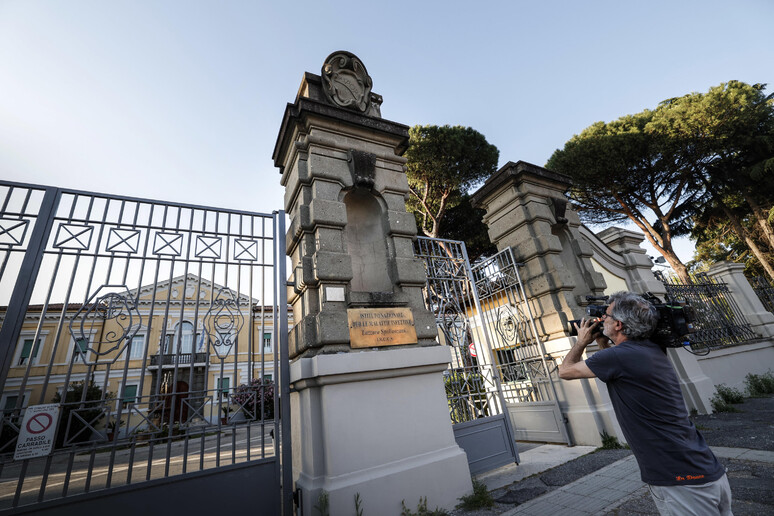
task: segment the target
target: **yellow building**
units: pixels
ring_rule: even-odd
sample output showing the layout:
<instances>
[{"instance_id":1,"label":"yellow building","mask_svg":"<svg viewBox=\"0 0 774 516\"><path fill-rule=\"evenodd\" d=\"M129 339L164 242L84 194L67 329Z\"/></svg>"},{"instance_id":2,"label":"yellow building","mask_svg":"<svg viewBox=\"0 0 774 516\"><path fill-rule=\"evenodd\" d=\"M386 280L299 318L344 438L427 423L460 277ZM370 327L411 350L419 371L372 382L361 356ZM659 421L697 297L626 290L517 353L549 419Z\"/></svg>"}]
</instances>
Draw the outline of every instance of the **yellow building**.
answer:
<instances>
[{"instance_id":1,"label":"yellow building","mask_svg":"<svg viewBox=\"0 0 774 516\"><path fill-rule=\"evenodd\" d=\"M122 435L166 423L184 425L218 424L227 417L251 417L246 408L233 403L231 396L239 386L251 382L272 381L275 377L275 316L272 307L260 304L254 299L192 274L131 290L119 285L102 286L83 304L29 305L0 401L4 416L21 415L19 409L60 400L64 391L81 382L92 380L102 392L101 399L92 401L90 409L99 408L103 413L95 423L85 421L96 432L111 430L114 424ZM67 421L62 421L59 432L67 431ZM0 308L0 321L4 316L6 308ZM284 316L293 318L289 310Z\"/></svg>"}]
</instances>

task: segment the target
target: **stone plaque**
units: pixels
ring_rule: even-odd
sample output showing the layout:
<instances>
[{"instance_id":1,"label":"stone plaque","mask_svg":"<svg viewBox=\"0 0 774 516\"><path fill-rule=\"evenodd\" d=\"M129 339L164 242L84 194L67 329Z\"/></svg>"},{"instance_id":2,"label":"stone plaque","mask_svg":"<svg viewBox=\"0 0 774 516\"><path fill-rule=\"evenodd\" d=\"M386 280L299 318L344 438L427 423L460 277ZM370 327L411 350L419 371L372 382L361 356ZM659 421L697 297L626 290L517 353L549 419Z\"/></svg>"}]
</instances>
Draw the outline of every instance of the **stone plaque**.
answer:
<instances>
[{"instance_id":1,"label":"stone plaque","mask_svg":"<svg viewBox=\"0 0 774 516\"><path fill-rule=\"evenodd\" d=\"M414 319L411 308L401 308L351 309L347 310L350 336L350 344L352 348L363 348L409 344L417 344L417 337L414 323Z\"/></svg>"}]
</instances>

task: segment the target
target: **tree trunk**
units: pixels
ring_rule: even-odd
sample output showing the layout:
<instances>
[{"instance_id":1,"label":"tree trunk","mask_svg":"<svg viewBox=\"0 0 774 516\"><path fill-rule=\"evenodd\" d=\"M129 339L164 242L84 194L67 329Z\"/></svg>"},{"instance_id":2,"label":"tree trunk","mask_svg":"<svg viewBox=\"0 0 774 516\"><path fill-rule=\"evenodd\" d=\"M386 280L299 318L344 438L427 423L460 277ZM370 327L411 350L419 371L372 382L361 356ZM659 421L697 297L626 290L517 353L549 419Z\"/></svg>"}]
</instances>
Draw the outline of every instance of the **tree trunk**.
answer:
<instances>
[{"instance_id":1,"label":"tree trunk","mask_svg":"<svg viewBox=\"0 0 774 516\"><path fill-rule=\"evenodd\" d=\"M683 283L688 284L691 282L690 276L687 268L681 261L671 248L669 249L658 249Z\"/></svg>"},{"instance_id":2,"label":"tree trunk","mask_svg":"<svg viewBox=\"0 0 774 516\"><path fill-rule=\"evenodd\" d=\"M767 218L762 215L764 211L756 201L744 192L744 197L747 203L750 207L754 217L768 243L769 248L774 252L774 231L768 222Z\"/></svg>"},{"instance_id":3,"label":"tree trunk","mask_svg":"<svg viewBox=\"0 0 774 516\"><path fill-rule=\"evenodd\" d=\"M769 277L774 281L774 269L758 246L741 224L737 216L720 200L718 200L738 237L744 240L744 241L748 247L761 264Z\"/></svg>"}]
</instances>

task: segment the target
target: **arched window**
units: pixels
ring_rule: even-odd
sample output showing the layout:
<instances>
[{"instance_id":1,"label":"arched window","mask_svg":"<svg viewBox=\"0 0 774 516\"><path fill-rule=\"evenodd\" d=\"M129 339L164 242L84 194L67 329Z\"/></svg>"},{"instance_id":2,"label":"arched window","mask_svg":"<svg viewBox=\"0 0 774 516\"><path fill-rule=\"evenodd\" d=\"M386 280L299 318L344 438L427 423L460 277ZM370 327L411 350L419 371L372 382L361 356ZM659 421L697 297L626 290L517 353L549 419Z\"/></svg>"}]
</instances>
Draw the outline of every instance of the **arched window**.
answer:
<instances>
[{"instance_id":1,"label":"arched window","mask_svg":"<svg viewBox=\"0 0 774 516\"><path fill-rule=\"evenodd\" d=\"M181 354L192 353L194 337L193 324L189 322L185 321L177 326L176 333L168 336L165 348L165 354L176 354L175 346L179 343Z\"/></svg>"}]
</instances>

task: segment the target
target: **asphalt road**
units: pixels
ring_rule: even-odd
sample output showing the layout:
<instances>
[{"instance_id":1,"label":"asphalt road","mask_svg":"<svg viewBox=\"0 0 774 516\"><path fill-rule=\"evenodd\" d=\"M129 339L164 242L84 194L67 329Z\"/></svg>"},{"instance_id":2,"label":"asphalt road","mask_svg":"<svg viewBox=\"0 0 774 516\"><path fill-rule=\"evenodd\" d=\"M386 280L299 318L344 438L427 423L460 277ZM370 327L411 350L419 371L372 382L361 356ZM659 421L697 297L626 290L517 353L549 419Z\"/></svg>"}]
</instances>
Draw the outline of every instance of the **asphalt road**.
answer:
<instances>
[{"instance_id":1,"label":"asphalt road","mask_svg":"<svg viewBox=\"0 0 774 516\"><path fill-rule=\"evenodd\" d=\"M268 426L264 441L256 427L252 428L249 438L246 426L239 426L210 435L184 440L157 443L152 446L144 444L131 448L113 450L106 448L93 453L86 452L72 456L72 467L68 478L68 464L71 459L71 454L52 454L43 500L62 498L65 485L68 496L84 492L118 486L226 465L274 456L274 441L268 434ZM40 495L47 457L29 461L21 491L19 505L24 505L37 501ZM18 481L23 463L14 463L5 466L0 474L0 510L10 508L18 486Z\"/></svg>"}]
</instances>

